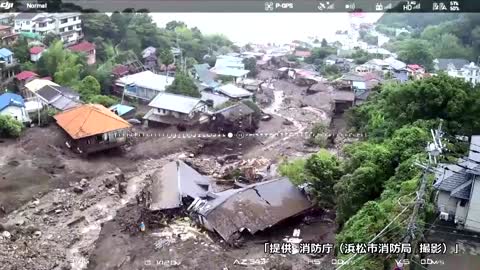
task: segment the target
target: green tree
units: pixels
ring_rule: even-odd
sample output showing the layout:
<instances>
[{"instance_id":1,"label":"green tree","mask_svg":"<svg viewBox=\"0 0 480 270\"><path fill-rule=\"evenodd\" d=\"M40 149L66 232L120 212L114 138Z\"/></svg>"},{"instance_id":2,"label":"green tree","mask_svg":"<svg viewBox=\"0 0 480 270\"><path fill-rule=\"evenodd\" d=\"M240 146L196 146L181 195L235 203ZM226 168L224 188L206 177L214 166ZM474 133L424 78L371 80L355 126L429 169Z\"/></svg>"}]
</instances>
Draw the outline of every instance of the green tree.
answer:
<instances>
[{"instance_id":1,"label":"green tree","mask_svg":"<svg viewBox=\"0 0 480 270\"><path fill-rule=\"evenodd\" d=\"M48 32L43 38L43 42L47 47L51 45L56 41L58 41L62 38L60 36L52 32Z\"/></svg>"},{"instance_id":2,"label":"green tree","mask_svg":"<svg viewBox=\"0 0 480 270\"><path fill-rule=\"evenodd\" d=\"M293 183L297 185L304 184L307 179L305 167L306 161L305 159L298 159L291 161L287 161L287 160L280 163L278 170L281 175L284 176L288 177L292 182Z\"/></svg>"},{"instance_id":3,"label":"green tree","mask_svg":"<svg viewBox=\"0 0 480 270\"><path fill-rule=\"evenodd\" d=\"M18 121L9 115L0 115L0 137L19 137L23 128L23 127L22 123Z\"/></svg>"},{"instance_id":4,"label":"green tree","mask_svg":"<svg viewBox=\"0 0 480 270\"><path fill-rule=\"evenodd\" d=\"M323 61L323 59L330 55L335 54L336 54L336 49L332 47L322 47L318 48L314 48L312 51L312 52L311 56L304 60L308 63L314 63L316 59Z\"/></svg>"},{"instance_id":5,"label":"green tree","mask_svg":"<svg viewBox=\"0 0 480 270\"><path fill-rule=\"evenodd\" d=\"M184 22L178 21L171 21L166 24L166 29L170 31L175 31L176 28L186 28L187 26Z\"/></svg>"},{"instance_id":6,"label":"green tree","mask_svg":"<svg viewBox=\"0 0 480 270\"><path fill-rule=\"evenodd\" d=\"M172 64L174 61L174 57L170 49L164 49L159 53L160 59L162 63L163 64L167 66Z\"/></svg>"},{"instance_id":7,"label":"green tree","mask_svg":"<svg viewBox=\"0 0 480 270\"><path fill-rule=\"evenodd\" d=\"M325 38L323 38L321 42L321 47L327 47L328 45L328 44Z\"/></svg>"},{"instance_id":8,"label":"green tree","mask_svg":"<svg viewBox=\"0 0 480 270\"><path fill-rule=\"evenodd\" d=\"M26 38L22 37L18 39L14 46L12 46L12 52L13 52L16 59L21 63L22 63L26 62L30 60L30 56L28 42Z\"/></svg>"},{"instance_id":9,"label":"green tree","mask_svg":"<svg viewBox=\"0 0 480 270\"><path fill-rule=\"evenodd\" d=\"M327 147L328 142L327 141L327 136L328 128L322 123L316 123L312 128L310 137L309 138L307 142L311 145L315 145L321 147Z\"/></svg>"},{"instance_id":10,"label":"green tree","mask_svg":"<svg viewBox=\"0 0 480 270\"><path fill-rule=\"evenodd\" d=\"M407 63L416 63L422 65L428 69L432 69L433 63L433 56L430 51L429 44L423 40L414 39L410 39L405 41L401 46L398 53L399 59Z\"/></svg>"},{"instance_id":11,"label":"green tree","mask_svg":"<svg viewBox=\"0 0 480 270\"><path fill-rule=\"evenodd\" d=\"M87 100L92 96L100 95L101 93L101 87L99 82L92 76L87 76L81 81L78 87L79 92L83 99Z\"/></svg>"},{"instance_id":12,"label":"green tree","mask_svg":"<svg viewBox=\"0 0 480 270\"><path fill-rule=\"evenodd\" d=\"M325 150L320 150L319 152L309 157L306 161L305 168L308 173L307 178L312 188L315 201L321 208L332 208L335 203L335 199L334 186L340 178L342 174L341 164L337 158Z\"/></svg>"},{"instance_id":13,"label":"green tree","mask_svg":"<svg viewBox=\"0 0 480 270\"><path fill-rule=\"evenodd\" d=\"M375 36L371 34L366 34L363 38L363 42L364 40L367 44L372 45L378 45L378 36Z\"/></svg>"},{"instance_id":14,"label":"green tree","mask_svg":"<svg viewBox=\"0 0 480 270\"><path fill-rule=\"evenodd\" d=\"M446 33L441 35L438 39L434 40L433 46L432 50L435 58L458 58L473 59L473 51L469 48L464 47L461 43L459 38L454 35L449 33Z\"/></svg>"},{"instance_id":15,"label":"green tree","mask_svg":"<svg viewBox=\"0 0 480 270\"><path fill-rule=\"evenodd\" d=\"M55 72L60 71L63 73L67 72L68 75L61 79L65 81L74 81L67 76L73 76L73 78L77 78L86 63L85 62L85 57L80 57L80 55L75 54L65 49L61 41L55 41L42 55L40 59L37 63L37 71L43 76L50 76L55 77ZM74 69L79 74L73 74L68 72L70 69ZM79 63L82 67L76 68ZM59 70L60 66L63 70ZM63 76L61 74L58 76Z\"/></svg>"},{"instance_id":16,"label":"green tree","mask_svg":"<svg viewBox=\"0 0 480 270\"><path fill-rule=\"evenodd\" d=\"M252 57L248 58L243 59L243 62L245 66L246 71L247 70L249 70L248 76L253 77L255 77L258 73L258 72L256 64L256 59Z\"/></svg>"},{"instance_id":17,"label":"green tree","mask_svg":"<svg viewBox=\"0 0 480 270\"><path fill-rule=\"evenodd\" d=\"M480 26L477 26L472 30L471 34L472 38L472 45L476 50L477 52L480 51Z\"/></svg>"},{"instance_id":18,"label":"green tree","mask_svg":"<svg viewBox=\"0 0 480 270\"><path fill-rule=\"evenodd\" d=\"M72 87L79 83L80 77L80 73L83 67L79 62L79 56L75 54L71 53L67 53L64 57L63 61L59 62L54 75L55 82L59 84Z\"/></svg>"},{"instance_id":19,"label":"green tree","mask_svg":"<svg viewBox=\"0 0 480 270\"><path fill-rule=\"evenodd\" d=\"M96 104L100 104L108 108L109 107L118 103L118 99L115 98L110 96L102 95L92 95L94 96L89 96L88 101L90 103Z\"/></svg>"},{"instance_id":20,"label":"green tree","mask_svg":"<svg viewBox=\"0 0 480 270\"><path fill-rule=\"evenodd\" d=\"M125 37L120 44L122 48L126 50L130 50L134 52L138 55L141 51L142 50L141 46L140 39L135 30L130 28L128 29L127 29Z\"/></svg>"},{"instance_id":21,"label":"green tree","mask_svg":"<svg viewBox=\"0 0 480 270\"><path fill-rule=\"evenodd\" d=\"M201 95L197 87L192 79L187 75L179 71L176 75L174 80L172 84L168 86L167 87L166 91L170 93L188 96L195 97L199 98Z\"/></svg>"},{"instance_id":22,"label":"green tree","mask_svg":"<svg viewBox=\"0 0 480 270\"><path fill-rule=\"evenodd\" d=\"M370 54L366 51L362 50L356 50L348 57L354 59L355 63L359 65L363 64L372 59L376 57L372 54Z\"/></svg>"}]
</instances>

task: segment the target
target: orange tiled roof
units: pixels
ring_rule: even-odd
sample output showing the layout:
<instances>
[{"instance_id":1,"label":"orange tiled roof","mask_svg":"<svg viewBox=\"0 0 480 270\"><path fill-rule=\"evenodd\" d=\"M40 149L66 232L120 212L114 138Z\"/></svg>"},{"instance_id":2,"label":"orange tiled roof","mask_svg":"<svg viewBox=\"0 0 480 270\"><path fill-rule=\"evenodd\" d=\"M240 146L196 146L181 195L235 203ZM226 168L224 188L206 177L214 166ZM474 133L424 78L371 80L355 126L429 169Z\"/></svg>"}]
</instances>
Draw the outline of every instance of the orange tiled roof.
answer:
<instances>
[{"instance_id":1,"label":"orange tiled roof","mask_svg":"<svg viewBox=\"0 0 480 270\"><path fill-rule=\"evenodd\" d=\"M126 128L132 127L129 123L112 112L103 106L98 104L87 104L65 111L54 116L58 125L64 129L73 139L78 139Z\"/></svg>"}]
</instances>

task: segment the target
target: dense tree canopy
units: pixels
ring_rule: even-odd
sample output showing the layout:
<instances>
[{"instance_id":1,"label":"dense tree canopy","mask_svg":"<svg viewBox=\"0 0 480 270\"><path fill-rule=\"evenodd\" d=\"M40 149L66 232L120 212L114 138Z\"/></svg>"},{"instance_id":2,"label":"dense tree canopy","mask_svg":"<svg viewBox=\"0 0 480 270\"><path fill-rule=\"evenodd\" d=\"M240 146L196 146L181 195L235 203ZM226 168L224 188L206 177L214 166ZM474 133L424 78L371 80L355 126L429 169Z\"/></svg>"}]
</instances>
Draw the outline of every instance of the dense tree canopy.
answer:
<instances>
[{"instance_id":1,"label":"dense tree canopy","mask_svg":"<svg viewBox=\"0 0 480 270\"><path fill-rule=\"evenodd\" d=\"M407 63L415 63L423 66L430 70L432 69L433 63L433 56L429 49L427 42L423 40L413 39L409 39L400 44L398 49L398 53L399 59Z\"/></svg>"},{"instance_id":2,"label":"dense tree canopy","mask_svg":"<svg viewBox=\"0 0 480 270\"><path fill-rule=\"evenodd\" d=\"M409 48L414 49L418 49L423 46L421 61L425 61L425 51L429 52L433 58L464 58L471 61L477 61L477 58L480 54L480 29L479 24L480 20L477 14L437 14L424 14L424 16L416 16L413 14L397 14L387 13L379 21L378 29L387 29L407 27L411 32L410 38L399 37L393 38L391 42L387 46L391 49L397 50L403 47L408 47L414 44L418 46ZM412 51L411 57L403 57L409 60L414 60L414 56Z\"/></svg>"},{"instance_id":3,"label":"dense tree canopy","mask_svg":"<svg viewBox=\"0 0 480 270\"><path fill-rule=\"evenodd\" d=\"M22 123L18 121L9 115L0 115L0 138L11 137L16 137L20 136L23 127Z\"/></svg>"},{"instance_id":4,"label":"dense tree canopy","mask_svg":"<svg viewBox=\"0 0 480 270\"><path fill-rule=\"evenodd\" d=\"M450 132L469 136L480 132L480 122L477 116L480 115L480 92L470 84L460 79L453 78L445 75L440 75L425 79L414 81L399 85L395 84L389 84L382 87L382 91L370 102L353 110L352 114L356 116L352 123L353 126L357 127L363 132L367 132L371 134L392 134L394 130L407 124L420 120L435 120L440 118L445 120L445 126Z\"/></svg>"},{"instance_id":5,"label":"dense tree canopy","mask_svg":"<svg viewBox=\"0 0 480 270\"><path fill-rule=\"evenodd\" d=\"M26 62L30 60L30 56L28 42L26 38L22 37L18 39L14 46L11 47L12 51L13 52L16 59L21 63L22 63Z\"/></svg>"},{"instance_id":6,"label":"dense tree canopy","mask_svg":"<svg viewBox=\"0 0 480 270\"><path fill-rule=\"evenodd\" d=\"M201 97L201 95L197 87L192 79L187 75L181 72L177 72L177 73L174 80L172 84L167 87L166 91L170 93L188 96L195 97Z\"/></svg>"},{"instance_id":7,"label":"dense tree canopy","mask_svg":"<svg viewBox=\"0 0 480 270\"><path fill-rule=\"evenodd\" d=\"M280 165L280 173L285 176L289 177L296 184L308 183L312 190L313 198L319 207L330 208L334 207L335 199L334 186L340 178L343 172L342 165L338 159L327 151L326 150L322 150L317 153L312 155L305 160L301 159L290 161L286 161Z\"/></svg>"},{"instance_id":8,"label":"dense tree canopy","mask_svg":"<svg viewBox=\"0 0 480 270\"><path fill-rule=\"evenodd\" d=\"M248 76L253 77L255 77L258 73L258 72L256 64L256 59L254 58L245 58L243 61L246 70L249 70Z\"/></svg>"},{"instance_id":9,"label":"dense tree canopy","mask_svg":"<svg viewBox=\"0 0 480 270\"><path fill-rule=\"evenodd\" d=\"M285 163L280 166L280 172L292 178L296 184L315 179L328 179L319 185L312 184L315 197L327 199L319 205L335 207L340 230L335 238L338 243L353 242L368 242L399 214L410 201L414 200L421 176L421 169L414 166L414 162L426 160L424 148L431 139L429 129L438 126L439 119L443 119L445 130L452 135L460 134L468 136L480 132L480 122L474 118L480 114L478 102L480 91L462 80L453 78L441 74L435 77L399 84L387 84L379 87L378 92L370 97L367 102L349 111L349 125L355 131L366 134L365 139L347 146L343 149L344 162L339 164L327 158L310 157L305 160L298 160ZM360 270L369 269L390 269L392 263L379 256L365 256L355 261L351 268ZM400 241L406 227L398 225L409 217L411 210L405 212L391 225L403 229L385 232L377 241L382 242L391 242ZM432 215L434 208L430 195L432 191L431 184L433 180L430 175L425 204L419 217L418 230L421 231L427 217ZM338 258L345 259L349 256L340 254ZM448 145L452 148L457 146Z\"/></svg>"},{"instance_id":10,"label":"dense tree canopy","mask_svg":"<svg viewBox=\"0 0 480 270\"><path fill-rule=\"evenodd\" d=\"M197 27L189 28L184 22L174 21L167 23L165 28L159 28L148 13L138 13L114 12L110 17L104 14L84 14L82 19L83 21L86 40L93 41L100 36L103 40L98 45L102 51L104 47L112 46L119 49L134 51L138 55L145 48L151 46L155 47L159 51L167 50L178 45L182 50L184 56L194 58L197 62L201 62L204 56L212 52L218 52L222 51L231 52L234 44L223 35L203 35ZM100 51L101 57L99 58L104 58L104 53Z\"/></svg>"}]
</instances>

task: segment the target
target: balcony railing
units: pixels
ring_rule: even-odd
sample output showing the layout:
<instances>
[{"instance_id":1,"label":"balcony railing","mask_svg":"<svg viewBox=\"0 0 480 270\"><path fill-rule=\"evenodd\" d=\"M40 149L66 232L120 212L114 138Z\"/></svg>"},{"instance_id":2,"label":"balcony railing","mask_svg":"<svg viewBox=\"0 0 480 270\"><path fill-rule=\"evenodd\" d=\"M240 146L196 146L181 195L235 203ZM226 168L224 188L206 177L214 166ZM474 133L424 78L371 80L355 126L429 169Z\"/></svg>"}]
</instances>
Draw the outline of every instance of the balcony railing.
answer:
<instances>
[{"instance_id":1,"label":"balcony railing","mask_svg":"<svg viewBox=\"0 0 480 270\"><path fill-rule=\"evenodd\" d=\"M17 66L18 64L18 63L17 59L13 59L12 61L8 63L5 61L0 60L0 69L3 70L13 68Z\"/></svg>"}]
</instances>

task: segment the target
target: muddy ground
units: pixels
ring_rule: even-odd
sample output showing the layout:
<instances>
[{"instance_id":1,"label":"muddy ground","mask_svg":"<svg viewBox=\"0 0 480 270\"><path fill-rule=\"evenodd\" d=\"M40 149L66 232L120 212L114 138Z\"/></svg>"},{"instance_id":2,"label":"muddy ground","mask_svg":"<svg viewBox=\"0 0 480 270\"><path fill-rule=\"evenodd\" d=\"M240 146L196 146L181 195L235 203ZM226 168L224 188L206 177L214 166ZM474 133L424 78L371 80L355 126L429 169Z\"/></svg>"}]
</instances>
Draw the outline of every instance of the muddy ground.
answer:
<instances>
[{"instance_id":1,"label":"muddy ground","mask_svg":"<svg viewBox=\"0 0 480 270\"><path fill-rule=\"evenodd\" d=\"M213 235L193 226L191 222L181 219L163 228L156 228L143 233L136 232L139 210L138 206L129 204L144 184L146 178L165 163L183 156L199 159L214 159L220 155L237 154L242 159L265 157L273 163L279 162L283 156L304 156L319 149L305 146L306 134L315 122L330 123L329 111L330 93L318 93L310 97L304 95L304 87L298 87L286 81L275 81L272 89L265 89L262 97L268 101L264 111L274 116L271 120L262 122L256 135L230 138L191 138L183 135L201 131L188 130L175 138L160 136L139 136L132 138L132 144L124 149L111 151L85 158L78 157L65 147L63 133L53 125L46 128L29 128L19 140L3 140L0 144L1 153L0 160L0 203L2 207L0 214L0 225L9 232L0 236L0 269L124 269L163 269L167 266L182 269L311 269L319 269L319 265L311 263L312 259L303 255L290 255L286 257L264 254L264 241L280 241L295 229L301 228L301 239L333 243L335 226L329 217L308 225L300 219L274 228L245 242L241 248L229 247ZM156 235L168 232L173 235L179 235L178 230L188 231L189 238L167 245L159 243L166 237ZM124 174L127 185L127 193L121 196L109 183L119 174ZM138 134L167 134L180 133L175 128L159 129L136 128ZM251 265L239 265L235 260L250 259ZM320 269L332 269L327 257Z\"/></svg>"}]
</instances>

